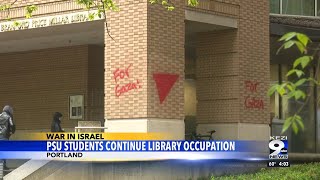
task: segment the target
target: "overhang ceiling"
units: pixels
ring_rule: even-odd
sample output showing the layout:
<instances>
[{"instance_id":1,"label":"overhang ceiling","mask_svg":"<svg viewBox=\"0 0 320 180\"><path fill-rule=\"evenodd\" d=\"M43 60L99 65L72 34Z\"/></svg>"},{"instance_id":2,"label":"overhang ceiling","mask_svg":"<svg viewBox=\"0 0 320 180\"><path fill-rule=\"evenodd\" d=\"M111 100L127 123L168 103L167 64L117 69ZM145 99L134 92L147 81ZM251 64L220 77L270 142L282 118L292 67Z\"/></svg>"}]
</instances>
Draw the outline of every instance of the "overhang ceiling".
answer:
<instances>
[{"instance_id":1,"label":"overhang ceiling","mask_svg":"<svg viewBox=\"0 0 320 180\"><path fill-rule=\"evenodd\" d=\"M75 24L65 25L50 27L41 28L26 30L21 30L9 32L0 32L0 53L16 52L23 51L27 51L39 49L54 48L56 47L71 46L86 44L91 44L104 45L104 25L103 21L93 21L91 22L81 23Z\"/></svg>"}]
</instances>

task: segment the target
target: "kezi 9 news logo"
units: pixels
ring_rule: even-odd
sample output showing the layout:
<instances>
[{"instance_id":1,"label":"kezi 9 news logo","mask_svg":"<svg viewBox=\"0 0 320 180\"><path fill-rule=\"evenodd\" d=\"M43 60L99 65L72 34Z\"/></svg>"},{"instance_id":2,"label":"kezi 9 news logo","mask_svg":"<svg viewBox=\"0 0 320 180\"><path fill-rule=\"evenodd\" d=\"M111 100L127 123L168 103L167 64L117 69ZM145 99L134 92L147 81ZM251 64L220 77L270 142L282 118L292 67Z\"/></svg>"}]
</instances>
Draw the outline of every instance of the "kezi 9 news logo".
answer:
<instances>
[{"instance_id":1,"label":"kezi 9 news logo","mask_svg":"<svg viewBox=\"0 0 320 180\"><path fill-rule=\"evenodd\" d=\"M288 159L288 143L287 136L270 136L269 147L270 152L269 157L269 159Z\"/></svg>"}]
</instances>

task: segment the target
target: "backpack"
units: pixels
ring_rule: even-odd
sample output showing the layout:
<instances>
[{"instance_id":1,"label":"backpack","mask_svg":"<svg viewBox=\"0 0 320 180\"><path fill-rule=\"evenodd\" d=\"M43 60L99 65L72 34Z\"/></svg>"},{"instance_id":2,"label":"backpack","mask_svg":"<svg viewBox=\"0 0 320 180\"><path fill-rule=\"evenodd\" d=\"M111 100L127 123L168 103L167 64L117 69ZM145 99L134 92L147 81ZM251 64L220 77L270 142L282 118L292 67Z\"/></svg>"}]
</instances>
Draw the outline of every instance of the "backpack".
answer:
<instances>
[{"instance_id":1,"label":"backpack","mask_svg":"<svg viewBox=\"0 0 320 180\"><path fill-rule=\"evenodd\" d=\"M0 135L2 135L6 136L8 132L9 128L9 123L8 119L9 120L8 116L2 113L1 115L0 113Z\"/></svg>"}]
</instances>

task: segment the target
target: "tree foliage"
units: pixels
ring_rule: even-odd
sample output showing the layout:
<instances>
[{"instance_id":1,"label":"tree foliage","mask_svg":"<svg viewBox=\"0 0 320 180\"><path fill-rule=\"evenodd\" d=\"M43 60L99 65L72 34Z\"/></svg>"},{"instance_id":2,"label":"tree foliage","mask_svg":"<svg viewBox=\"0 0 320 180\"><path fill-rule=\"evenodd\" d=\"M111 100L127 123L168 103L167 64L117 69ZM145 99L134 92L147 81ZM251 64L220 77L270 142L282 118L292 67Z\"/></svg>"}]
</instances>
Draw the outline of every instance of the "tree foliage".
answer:
<instances>
[{"instance_id":1,"label":"tree foliage","mask_svg":"<svg viewBox=\"0 0 320 180\"><path fill-rule=\"evenodd\" d=\"M310 46L312 42L309 37L303 34L295 32L290 32L280 37L279 41L283 43L279 49L277 53L283 50L286 50L290 48L296 47L300 53L300 57L295 60L291 68L286 75L288 77L295 76L297 77L293 78L297 80L293 81L287 81L282 83L278 83L271 86L268 92L269 97L275 93L278 93L281 97L285 96L289 99L293 99L296 101L303 101L303 102L295 113L286 118L282 130L282 134L286 131L291 127L294 133L297 134L301 129L302 131L305 129L302 117L301 116L301 112L307 104L312 96L312 89L314 85L320 85L318 77L320 62L319 58L315 61L316 56L319 51L319 46L313 50ZM315 74L306 74L305 72L307 67L316 67ZM304 91L302 87L307 83L309 83L309 89L305 90Z\"/></svg>"},{"instance_id":2,"label":"tree foliage","mask_svg":"<svg viewBox=\"0 0 320 180\"><path fill-rule=\"evenodd\" d=\"M115 0L73 0L76 2L81 5L82 5L88 10L93 8L97 8L98 10L97 16L102 17L102 16L106 17L106 11L120 11L119 7L115 2ZM148 1L152 4L160 4L165 8L170 11L174 10L175 7L173 2L171 1L173 0L150 0ZM17 4L17 0L14 0L10 3L0 3L0 11L7 11L9 12L13 5ZM33 12L37 10L37 6L33 4L25 7L26 14L26 18L30 18L31 17ZM188 5L193 7L198 5L198 0L188 0ZM8 12L7 18L9 18L9 14Z\"/></svg>"},{"instance_id":3,"label":"tree foliage","mask_svg":"<svg viewBox=\"0 0 320 180\"><path fill-rule=\"evenodd\" d=\"M93 20L97 15L100 18L105 18L106 30L110 37L113 39L111 35L108 27L107 16L107 11L119 11L120 9L118 5L116 4L115 0L72 0L74 1L78 4L84 6L85 10L95 9L99 10L95 13L89 13L88 18L89 16L89 20ZM0 19L5 19L10 20L10 10L17 2L17 0L14 0L10 3L0 3L0 11L6 11L6 17L0 17ZM171 0L150 0L148 1L152 4L160 4L169 11L173 11L175 7L173 1ZM31 18L33 13L39 8L34 4L32 4L25 7L25 17L27 18ZM198 5L198 0L188 0L188 5L193 7ZM13 25L18 27L19 23L15 21L14 20Z\"/></svg>"}]
</instances>

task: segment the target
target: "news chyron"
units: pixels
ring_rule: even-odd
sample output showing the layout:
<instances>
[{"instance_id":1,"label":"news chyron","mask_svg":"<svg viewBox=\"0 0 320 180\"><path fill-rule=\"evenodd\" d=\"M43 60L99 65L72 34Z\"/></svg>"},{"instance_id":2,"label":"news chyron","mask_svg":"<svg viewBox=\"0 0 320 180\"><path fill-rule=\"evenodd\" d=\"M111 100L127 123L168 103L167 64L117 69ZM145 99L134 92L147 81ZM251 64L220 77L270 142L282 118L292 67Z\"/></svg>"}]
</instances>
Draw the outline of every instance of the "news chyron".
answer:
<instances>
[{"instance_id":1,"label":"news chyron","mask_svg":"<svg viewBox=\"0 0 320 180\"><path fill-rule=\"evenodd\" d=\"M269 160L268 167L290 167L290 164L288 158L288 140L287 136L270 136L269 145L269 152L270 150L269 156Z\"/></svg>"}]
</instances>

